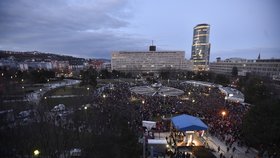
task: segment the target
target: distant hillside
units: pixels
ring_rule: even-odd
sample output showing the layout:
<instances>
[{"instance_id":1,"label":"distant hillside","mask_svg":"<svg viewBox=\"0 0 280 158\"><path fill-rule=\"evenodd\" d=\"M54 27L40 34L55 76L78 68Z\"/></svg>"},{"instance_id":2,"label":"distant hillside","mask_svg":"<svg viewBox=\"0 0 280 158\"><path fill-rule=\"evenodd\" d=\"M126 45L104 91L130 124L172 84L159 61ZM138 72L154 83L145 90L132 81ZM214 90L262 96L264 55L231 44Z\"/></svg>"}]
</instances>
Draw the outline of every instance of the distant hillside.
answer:
<instances>
[{"instance_id":1,"label":"distant hillside","mask_svg":"<svg viewBox=\"0 0 280 158\"><path fill-rule=\"evenodd\" d=\"M21 52L11 51L6 51L0 50L0 59L3 58L15 57L13 58L17 61L35 60L36 61L49 61L53 60L62 61L69 61L70 64L79 64L84 62L86 60L83 58L79 58L71 56L61 55L48 53L44 53L36 51Z\"/></svg>"}]
</instances>

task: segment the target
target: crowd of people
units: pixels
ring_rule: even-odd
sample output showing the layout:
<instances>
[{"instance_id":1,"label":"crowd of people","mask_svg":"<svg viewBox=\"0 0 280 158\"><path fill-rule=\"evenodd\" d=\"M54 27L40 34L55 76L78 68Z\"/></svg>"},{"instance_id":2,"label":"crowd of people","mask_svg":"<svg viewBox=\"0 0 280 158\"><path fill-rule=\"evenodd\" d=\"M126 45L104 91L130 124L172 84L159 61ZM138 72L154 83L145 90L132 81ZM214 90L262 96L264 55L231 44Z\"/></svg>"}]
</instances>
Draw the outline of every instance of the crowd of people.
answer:
<instances>
[{"instance_id":1,"label":"crowd of people","mask_svg":"<svg viewBox=\"0 0 280 158\"><path fill-rule=\"evenodd\" d=\"M163 123L162 118L165 118L180 114L189 114L200 118L208 125L210 134L225 142L229 149L233 150L233 145L236 141L236 144L241 146L245 144L240 138L240 128L242 124L242 118L249 108L249 106L239 103L230 102L226 100L224 94L221 93L217 87L192 85L193 84L182 84L179 82L171 82L168 86L180 89L186 92L181 96L175 96L160 95L150 96L137 94L130 91L131 83L122 82L108 87L98 94L98 97L95 97L94 102L101 105L101 109L107 105L112 107L113 106L126 118L129 127L138 133L140 138L142 133L142 120L157 120L157 131L161 132L170 130L168 125ZM225 114L221 114L224 110ZM111 117L107 118L111 120Z\"/></svg>"}]
</instances>

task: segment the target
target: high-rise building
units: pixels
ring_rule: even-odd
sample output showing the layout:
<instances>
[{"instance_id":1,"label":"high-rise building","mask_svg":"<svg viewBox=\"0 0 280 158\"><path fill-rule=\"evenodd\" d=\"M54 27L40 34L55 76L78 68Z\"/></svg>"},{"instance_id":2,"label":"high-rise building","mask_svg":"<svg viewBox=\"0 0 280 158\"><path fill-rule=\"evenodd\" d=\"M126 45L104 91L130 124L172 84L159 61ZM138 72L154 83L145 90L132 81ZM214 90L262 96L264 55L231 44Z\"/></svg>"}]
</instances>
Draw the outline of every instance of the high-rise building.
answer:
<instances>
[{"instance_id":1,"label":"high-rise building","mask_svg":"<svg viewBox=\"0 0 280 158\"><path fill-rule=\"evenodd\" d=\"M209 37L210 29L210 25L208 24L199 24L194 27L193 39L192 50L191 59L193 62L193 70L196 71L207 71L209 70L209 66L210 48Z\"/></svg>"}]
</instances>

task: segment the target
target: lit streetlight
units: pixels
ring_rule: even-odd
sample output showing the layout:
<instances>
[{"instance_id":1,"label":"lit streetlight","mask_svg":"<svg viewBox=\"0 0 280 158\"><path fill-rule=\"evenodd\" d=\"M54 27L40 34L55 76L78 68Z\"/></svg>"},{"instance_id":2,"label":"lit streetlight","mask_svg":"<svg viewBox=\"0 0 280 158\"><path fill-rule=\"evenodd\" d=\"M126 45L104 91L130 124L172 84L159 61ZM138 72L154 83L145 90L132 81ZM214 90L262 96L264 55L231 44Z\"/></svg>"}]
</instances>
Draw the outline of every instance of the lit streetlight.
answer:
<instances>
[{"instance_id":1,"label":"lit streetlight","mask_svg":"<svg viewBox=\"0 0 280 158\"><path fill-rule=\"evenodd\" d=\"M226 112L224 111L221 112L223 119L226 114Z\"/></svg>"},{"instance_id":2,"label":"lit streetlight","mask_svg":"<svg viewBox=\"0 0 280 158\"><path fill-rule=\"evenodd\" d=\"M39 156L40 152L39 150L34 150L33 154L34 152L34 156Z\"/></svg>"},{"instance_id":3,"label":"lit streetlight","mask_svg":"<svg viewBox=\"0 0 280 158\"><path fill-rule=\"evenodd\" d=\"M87 88L88 94L89 96L89 92L90 88L88 86Z\"/></svg>"},{"instance_id":4,"label":"lit streetlight","mask_svg":"<svg viewBox=\"0 0 280 158\"><path fill-rule=\"evenodd\" d=\"M226 105L226 101L228 98L226 95L225 97L224 100L225 98L224 105L225 107Z\"/></svg>"}]
</instances>

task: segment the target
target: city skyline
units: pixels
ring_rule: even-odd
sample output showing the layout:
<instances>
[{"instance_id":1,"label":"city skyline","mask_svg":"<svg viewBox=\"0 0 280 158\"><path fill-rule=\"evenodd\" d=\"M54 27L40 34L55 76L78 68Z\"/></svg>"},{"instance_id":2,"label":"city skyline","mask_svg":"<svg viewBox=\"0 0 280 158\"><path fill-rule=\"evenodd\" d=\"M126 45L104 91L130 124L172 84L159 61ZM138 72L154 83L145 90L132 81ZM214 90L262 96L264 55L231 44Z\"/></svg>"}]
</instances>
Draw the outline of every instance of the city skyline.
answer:
<instances>
[{"instance_id":1,"label":"city skyline","mask_svg":"<svg viewBox=\"0 0 280 158\"><path fill-rule=\"evenodd\" d=\"M256 1L250 0L245 2L240 0L227 2L216 1L206 2L187 1L180 0L175 3L167 0L160 3L153 1L144 1L112 0L104 1L100 0L90 1L61 0L57 1L9 1L5 0L0 2L0 34L2 38L0 40L0 50L25 51L39 51L70 55L88 58L105 58L110 59L112 51L146 51L153 40L158 50L174 50L185 51L186 58L190 60L192 43L193 29L197 24L204 23L209 23L211 27L210 40L211 46L210 61L215 61L216 57L222 57L222 59L233 57L238 57L252 59L257 59L259 52L262 58L280 58L280 31L276 30L280 27L280 21L278 17L280 3L275 0L262 1L258 0Z\"/></svg>"}]
</instances>

